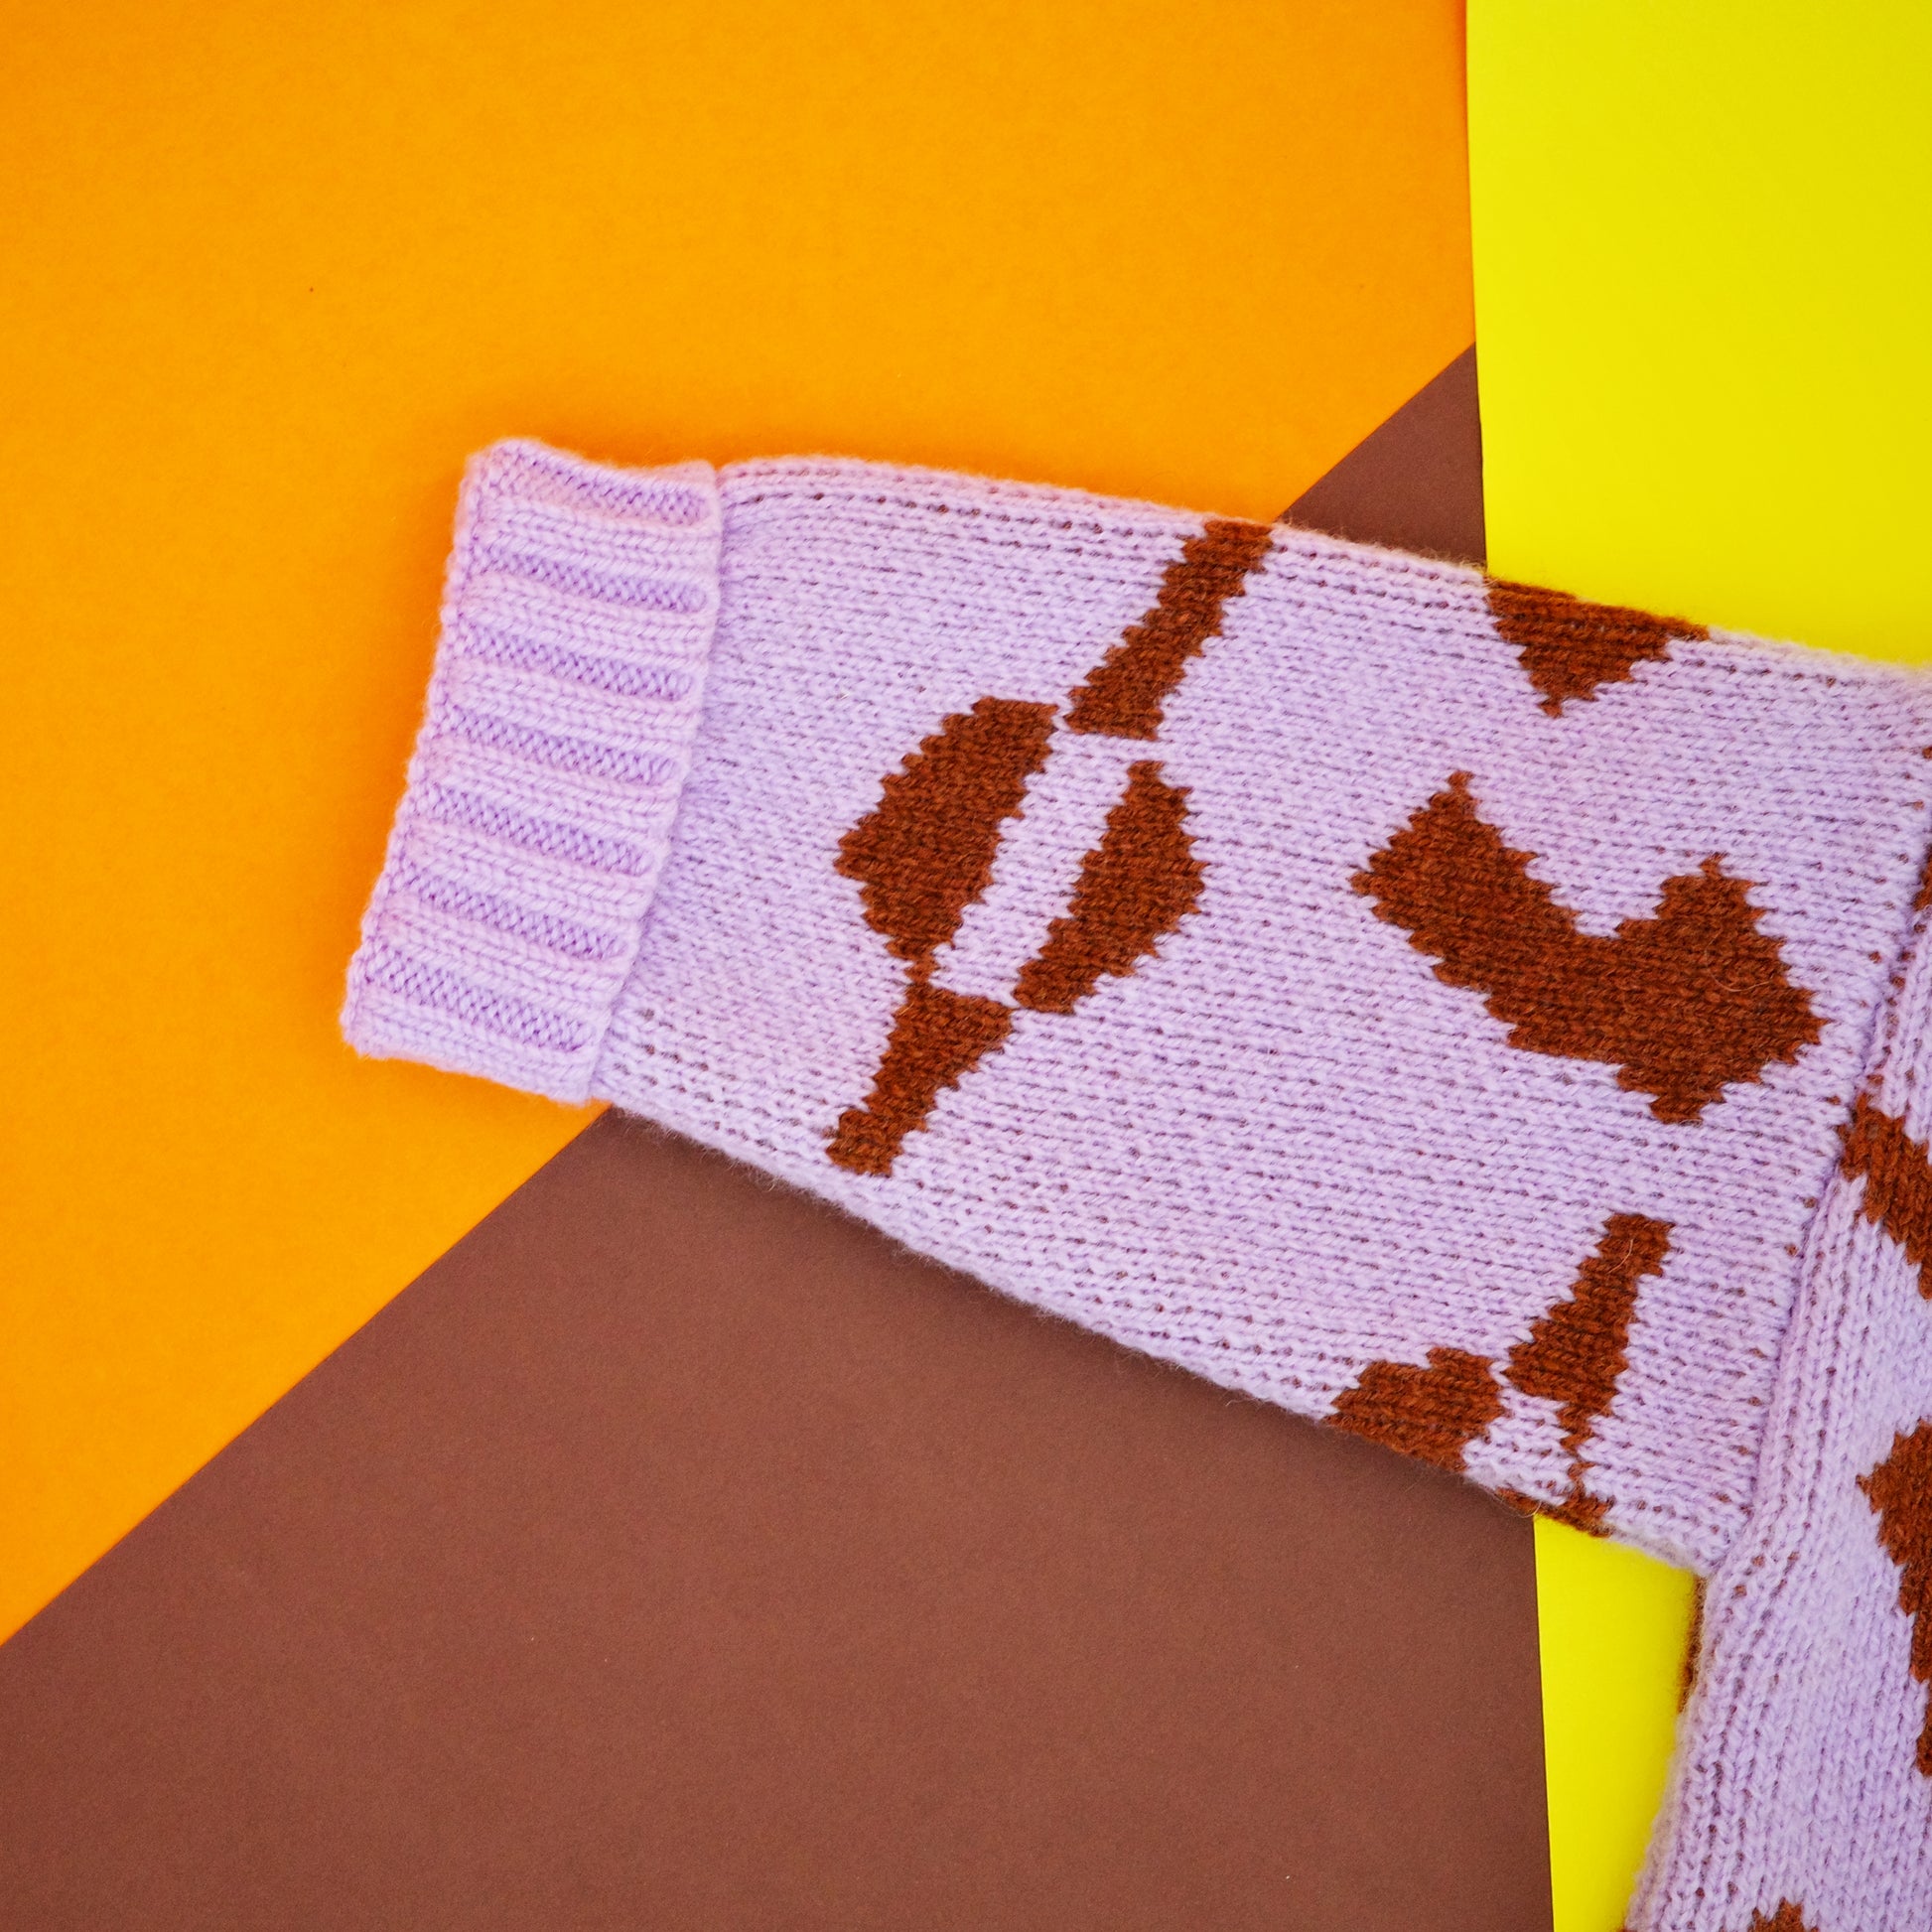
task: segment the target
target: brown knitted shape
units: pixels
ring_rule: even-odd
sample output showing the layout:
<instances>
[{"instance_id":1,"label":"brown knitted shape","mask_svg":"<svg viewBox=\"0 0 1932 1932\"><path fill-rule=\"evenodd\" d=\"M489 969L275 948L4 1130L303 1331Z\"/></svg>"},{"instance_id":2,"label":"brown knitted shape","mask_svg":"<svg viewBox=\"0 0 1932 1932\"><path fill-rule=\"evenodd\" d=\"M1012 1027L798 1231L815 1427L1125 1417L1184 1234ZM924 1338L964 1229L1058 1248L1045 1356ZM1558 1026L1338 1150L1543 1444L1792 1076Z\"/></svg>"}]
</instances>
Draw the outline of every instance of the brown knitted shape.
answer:
<instances>
[{"instance_id":1,"label":"brown knitted shape","mask_svg":"<svg viewBox=\"0 0 1932 1932\"><path fill-rule=\"evenodd\" d=\"M1542 709L1555 717L1569 700L1589 701L1602 685L1630 679L1638 662L1666 659L1671 640L1706 638L1707 626L1626 608L1589 603L1562 592L1493 578L1487 585L1487 605L1500 636L1516 648L1533 687L1543 694Z\"/></svg>"},{"instance_id":2,"label":"brown knitted shape","mask_svg":"<svg viewBox=\"0 0 1932 1932\"><path fill-rule=\"evenodd\" d=\"M1692 1122L1732 1083L1757 1081L1768 1063L1790 1061L1822 1032L1808 995L1786 977L1777 940L1758 931L1746 882L1726 875L1715 854L1694 874L1664 881L1655 916L1624 921L1610 937L1587 934L1528 867L1534 855L1510 849L1477 812L1467 773L1458 772L1354 878L1354 888L1375 900L1378 916L1407 930L1416 949L1436 957L1438 979L1482 993L1489 1013L1510 1027L1509 1043L1529 1051L1617 1064L1619 1085L1653 1095L1652 1113L1667 1122Z\"/></svg>"},{"instance_id":3,"label":"brown knitted shape","mask_svg":"<svg viewBox=\"0 0 1932 1932\"><path fill-rule=\"evenodd\" d=\"M952 714L883 782L881 801L842 840L836 870L861 883L866 919L912 970L867 1102L841 1116L828 1151L833 1163L854 1173L889 1173L906 1135L924 1124L940 1093L1004 1040L1011 1024L1009 1011L999 1002L952 993L930 984L935 952L953 935L965 910L987 889L1005 820L1019 813L1027 781L1045 761L1054 713L1050 706L984 697L967 713Z\"/></svg>"},{"instance_id":4,"label":"brown knitted shape","mask_svg":"<svg viewBox=\"0 0 1932 1932\"><path fill-rule=\"evenodd\" d=\"M1932 1685L1932 1421L1922 1423L1909 1435L1895 1435L1890 1454L1858 1482L1879 1519L1879 1542L1900 1571L1899 1605L1913 1623L1908 1665L1915 1681ZM1916 1748L1918 1771L1932 1778L1932 1713L1930 1709Z\"/></svg>"},{"instance_id":5,"label":"brown knitted shape","mask_svg":"<svg viewBox=\"0 0 1932 1932\"><path fill-rule=\"evenodd\" d=\"M1213 519L1183 543L1180 556L1167 567L1155 606L1112 646L1100 664L1072 694L1067 724L1073 732L1152 740L1161 728L1165 703L1181 679L1187 663L1220 628L1225 602L1244 593L1247 578L1264 560L1274 534L1269 526L1232 519Z\"/></svg>"},{"instance_id":6,"label":"brown knitted shape","mask_svg":"<svg viewBox=\"0 0 1932 1932\"><path fill-rule=\"evenodd\" d=\"M1610 1215L1596 1249L1582 1263L1572 1294L1533 1321L1529 1336L1510 1351L1505 1378L1522 1393L1558 1403L1564 1445L1572 1459L1568 1496L1556 1504L1511 1493L1511 1502L1593 1535L1602 1535L1608 1502L1587 1491L1583 1449L1598 1421L1608 1412L1626 1362L1627 1334L1642 1276L1661 1272L1672 1224L1635 1214Z\"/></svg>"},{"instance_id":7,"label":"brown knitted shape","mask_svg":"<svg viewBox=\"0 0 1932 1932\"><path fill-rule=\"evenodd\" d=\"M914 965L927 961L953 934L964 911L988 887L1004 821L1019 812L1028 778L1044 766L1054 714L1051 706L984 697L967 713L954 713L883 781L881 801L841 841L836 871L861 883L866 918L897 957Z\"/></svg>"},{"instance_id":8,"label":"brown knitted shape","mask_svg":"<svg viewBox=\"0 0 1932 1932\"><path fill-rule=\"evenodd\" d=\"M1672 1225L1637 1214L1619 1213L1609 1216L1596 1249L1582 1263L1572 1295L1533 1321L1528 1338L1511 1350L1505 1372L1510 1383L1525 1394L1557 1402L1565 1447L1572 1456L1578 1456L1597 1421L1607 1413L1626 1362L1627 1332L1641 1277L1661 1273Z\"/></svg>"},{"instance_id":9,"label":"brown knitted shape","mask_svg":"<svg viewBox=\"0 0 1932 1932\"><path fill-rule=\"evenodd\" d=\"M827 1149L834 1163L855 1173L889 1173L907 1135L923 1126L941 1092L1005 1041L1012 1014L1000 1001L954 994L931 984L936 955L987 887L1006 821L1020 813L1028 779L1045 764L1054 716L1052 706L990 697L947 719L883 783L881 800L841 841L836 870L861 884L865 917L911 970L868 1100L843 1114ZM1202 876L1185 831L1185 791L1165 783L1158 762L1132 764L1125 794L1110 815L1099 846L1087 854L1067 912L1053 921L1040 950L1023 969L1014 994L1019 1006L1067 1014L1107 975L1128 975L1197 903ZM1270 526L1217 518L1187 539L1165 571L1154 607L1114 644L1069 700L1068 729L1135 739L1156 738L1167 701L1207 639L1219 633L1224 605L1263 563L1273 538Z\"/></svg>"},{"instance_id":10,"label":"brown knitted shape","mask_svg":"<svg viewBox=\"0 0 1932 1932\"><path fill-rule=\"evenodd\" d=\"M1817 1932L1806 1920L1802 1907L1785 1899L1769 1917L1760 1911L1754 1912L1747 1932Z\"/></svg>"},{"instance_id":11,"label":"brown knitted shape","mask_svg":"<svg viewBox=\"0 0 1932 1932\"><path fill-rule=\"evenodd\" d=\"M1502 1412L1503 1402L1488 1359L1454 1347L1437 1347L1430 1349L1426 1366L1387 1361L1372 1361L1337 1401L1330 1420L1346 1430L1455 1473L1463 1470L1466 1446L1480 1437Z\"/></svg>"},{"instance_id":12,"label":"brown knitted shape","mask_svg":"<svg viewBox=\"0 0 1932 1932\"><path fill-rule=\"evenodd\" d=\"M889 1173L907 1135L923 1126L941 1091L956 1084L980 1059L1003 1043L1011 1027L1011 1011L998 1001L960 994L929 984L922 967L909 982L866 1103L842 1114L829 1149L831 1161L852 1173Z\"/></svg>"},{"instance_id":13,"label":"brown knitted shape","mask_svg":"<svg viewBox=\"0 0 1932 1932\"><path fill-rule=\"evenodd\" d=\"M1509 1355L1504 1376L1521 1392L1557 1403L1572 1471L1568 1495L1555 1503L1514 1490L1499 1491L1501 1500L1528 1513L1545 1515L1594 1535L1602 1535L1608 1502L1585 1490L1582 1451L1597 1422L1609 1411L1626 1359L1628 1329L1642 1276L1660 1272L1669 1244L1670 1224L1634 1214L1609 1215L1596 1248L1582 1264L1571 1294L1533 1321L1529 1335ZM1337 1402L1331 1418L1338 1426L1450 1470L1463 1470L1467 1446L1482 1436L1504 1410L1491 1360L1458 1348L1438 1346L1430 1350L1427 1366L1383 1360L1370 1363Z\"/></svg>"},{"instance_id":14,"label":"brown knitted shape","mask_svg":"<svg viewBox=\"0 0 1932 1932\"><path fill-rule=\"evenodd\" d=\"M1865 1177L1863 1212L1899 1244L1917 1271L1920 1293L1932 1300L1932 1159L1925 1144L1910 1137L1902 1121L1882 1112L1862 1095L1856 1102L1845 1136L1843 1167L1848 1175Z\"/></svg>"},{"instance_id":15,"label":"brown knitted shape","mask_svg":"<svg viewBox=\"0 0 1932 1932\"><path fill-rule=\"evenodd\" d=\"M1197 903L1203 876L1185 829L1187 792L1165 782L1158 762L1139 761L1130 766L1126 791L1109 815L1100 844L1086 856L1066 913L1053 921L1038 953L1024 966L1014 992L1018 1005L1037 1011L1069 1015L1078 1001L1092 993L1103 975L1126 976Z\"/></svg>"}]
</instances>

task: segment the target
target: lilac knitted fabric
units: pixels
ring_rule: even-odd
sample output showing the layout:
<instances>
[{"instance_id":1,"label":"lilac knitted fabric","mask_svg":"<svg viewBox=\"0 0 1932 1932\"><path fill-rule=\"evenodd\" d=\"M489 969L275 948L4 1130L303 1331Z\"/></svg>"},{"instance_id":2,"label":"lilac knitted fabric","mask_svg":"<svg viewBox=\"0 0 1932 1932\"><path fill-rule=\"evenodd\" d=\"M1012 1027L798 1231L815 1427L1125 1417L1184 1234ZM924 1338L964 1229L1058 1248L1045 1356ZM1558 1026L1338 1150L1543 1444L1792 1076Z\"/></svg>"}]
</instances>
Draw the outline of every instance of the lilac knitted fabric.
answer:
<instances>
[{"instance_id":1,"label":"lilac knitted fabric","mask_svg":"<svg viewBox=\"0 0 1932 1932\"><path fill-rule=\"evenodd\" d=\"M809 1188L1000 1290L1213 1379L1463 1472L1514 1503L1643 1547L1708 1579L1709 1606L1670 1798L1633 1910L1636 1932L1871 1932L1932 1926L1932 963L1922 957L1932 688L1871 667L1488 581L1471 571L1257 525L974 479L819 460L626 473L508 443L479 458L466 486L428 714L350 983L345 1026L353 1044L568 1098L603 1097Z\"/></svg>"}]
</instances>

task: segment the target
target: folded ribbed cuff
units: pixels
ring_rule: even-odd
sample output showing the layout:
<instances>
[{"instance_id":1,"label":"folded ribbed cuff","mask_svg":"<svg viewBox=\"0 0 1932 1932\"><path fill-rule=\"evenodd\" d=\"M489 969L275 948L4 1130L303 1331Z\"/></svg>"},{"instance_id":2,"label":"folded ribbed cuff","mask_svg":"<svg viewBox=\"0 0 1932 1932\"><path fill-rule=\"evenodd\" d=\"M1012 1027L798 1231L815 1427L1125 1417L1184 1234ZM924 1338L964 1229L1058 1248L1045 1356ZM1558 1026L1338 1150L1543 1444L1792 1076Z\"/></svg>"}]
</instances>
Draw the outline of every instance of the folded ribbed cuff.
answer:
<instances>
[{"instance_id":1,"label":"folded ribbed cuff","mask_svg":"<svg viewBox=\"0 0 1932 1932\"><path fill-rule=\"evenodd\" d=\"M568 1100L590 1097L599 1053L662 867L697 723L717 610L721 522L716 477L706 464L633 472L589 465L528 441L498 444L473 461L464 485L427 709L388 850L350 970L343 1030L369 1056L411 1058Z\"/></svg>"}]
</instances>

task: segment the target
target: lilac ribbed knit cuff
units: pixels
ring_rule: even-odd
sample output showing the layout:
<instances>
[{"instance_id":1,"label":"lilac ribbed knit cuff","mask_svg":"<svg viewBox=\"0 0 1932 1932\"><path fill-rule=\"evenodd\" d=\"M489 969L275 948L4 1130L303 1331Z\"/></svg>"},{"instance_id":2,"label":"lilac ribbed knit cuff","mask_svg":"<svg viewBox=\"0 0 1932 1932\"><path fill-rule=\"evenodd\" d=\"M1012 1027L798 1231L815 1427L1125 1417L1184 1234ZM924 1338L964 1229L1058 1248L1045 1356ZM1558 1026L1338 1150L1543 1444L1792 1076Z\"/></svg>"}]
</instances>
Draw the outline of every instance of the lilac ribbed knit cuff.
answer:
<instances>
[{"instance_id":1,"label":"lilac ribbed knit cuff","mask_svg":"<svg viewBox=\"0 0 1932 1932\"><path fill-rule=\"evenodd\" d=\"M663 861L697 723L717 609L721 520L715 476L704 463L627 473L580 462L533 443L503 443L478 457L466 477L427 710L386 858L351 969L343 1026L350 1043L371 1056L412 1058L571 1101L590 1097L598 1058Z\"/></svg>"}]
</instances>

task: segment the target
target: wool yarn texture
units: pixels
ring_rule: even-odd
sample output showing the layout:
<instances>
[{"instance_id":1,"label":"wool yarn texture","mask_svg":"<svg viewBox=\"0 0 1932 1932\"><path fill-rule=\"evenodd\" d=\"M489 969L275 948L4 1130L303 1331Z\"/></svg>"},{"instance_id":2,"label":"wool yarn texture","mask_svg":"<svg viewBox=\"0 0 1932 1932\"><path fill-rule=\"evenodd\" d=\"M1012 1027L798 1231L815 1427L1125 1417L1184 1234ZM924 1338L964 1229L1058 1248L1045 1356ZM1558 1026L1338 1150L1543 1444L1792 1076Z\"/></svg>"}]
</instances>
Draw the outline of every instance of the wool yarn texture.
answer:
<instances>
[{"instance_id":1,"label":"wool yarn texture","mask_svg":"<svg viewBox=\"0 0 1932 1932\"><path fill-rule=\"evenodd\" d=\"M575 1101L603 1098L813 1191L997 1290L1234 1388L1463 1473L1512 1504L1638 1546L1704 1579L1706 1610L1666 1807L1632 1907L1631 1932L1913 1932L1932 1924L1932 683L1303 532L1041 487L827 459L624 471L510 442L478 457L465 483L426 717L351 974L344 1024L352 1044Z\"/></svg>"}]
</instances>

